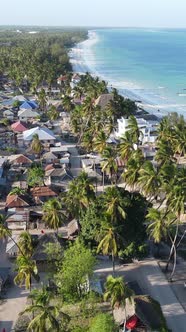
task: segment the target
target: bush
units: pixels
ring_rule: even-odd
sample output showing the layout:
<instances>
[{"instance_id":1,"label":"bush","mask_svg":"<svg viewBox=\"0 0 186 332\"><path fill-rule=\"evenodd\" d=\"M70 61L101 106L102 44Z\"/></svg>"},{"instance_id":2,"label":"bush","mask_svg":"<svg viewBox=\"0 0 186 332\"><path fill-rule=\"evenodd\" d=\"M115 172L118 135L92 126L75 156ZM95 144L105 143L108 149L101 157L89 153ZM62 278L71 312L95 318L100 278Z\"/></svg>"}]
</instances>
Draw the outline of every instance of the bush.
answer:
<instances>
[{"instance_id":1,"label":"bush","mask_svg":"<svg viewBox=\"0 0 186 332\"><path fill-rule=\"evenodd\" d=\"M115 323L112 316L108 314L100 313L102 314L99 314L94 317L90 326L89 332L114 332L118 331L118 328Z\"/></svg>"},{"instance_id":2,"label":"bush","mask_svg":"<svg viewBox=\"0 0 186 332\"><path fill-rule=\"evenodd\" d=\"M134 259L142 259L146 257L148 253L148 248L146 244L139 244L141 245L134 243L136 242L131 242L125 249L120 251L119 254L119 258L120 258L125 261L128 262L132 261Z\"/></svg>"}]
</instances>

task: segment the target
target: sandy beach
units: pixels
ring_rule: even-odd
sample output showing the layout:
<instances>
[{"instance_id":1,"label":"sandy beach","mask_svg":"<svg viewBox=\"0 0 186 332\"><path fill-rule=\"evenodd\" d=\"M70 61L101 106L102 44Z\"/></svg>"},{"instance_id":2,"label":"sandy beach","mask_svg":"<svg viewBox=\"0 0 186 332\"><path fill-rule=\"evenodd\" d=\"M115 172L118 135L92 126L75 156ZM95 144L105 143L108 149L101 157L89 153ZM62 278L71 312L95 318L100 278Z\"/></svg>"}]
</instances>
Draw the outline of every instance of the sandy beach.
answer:
<instances>
[{"instance_id":1,"label":"sandy beach","mask_svg":"<svg viewBox=\"0 0 186 332\"><path fill-rule=\"evenodd\" d=\"M186 104L184 101L178 105L174 100L170 100L157 93L156 95L151 89L143 89L138 86L137 85L127 81L122 81L122 89L121 87L121 83L113 80L108 80L106 76L102 75L95 70L93 64L95 61L92 54L92 46L99 42L98 36L94 30L90 30L88 34L88 39L78 44L73 48L69 54L71 63L73 67L73 71L82 74L86 72L90 72L93 76L97 76L107 81L109 87L114 87L118 89L119 93L125 97L130 99L136 101L138 107L143 109L149 113L161 118L171 112L177 112L181 114L185 114ZM157 90L161 91L165 88L163 86L159 86ZM177 110L179 105L179 111Z\"/></svg>"}]
</instances>

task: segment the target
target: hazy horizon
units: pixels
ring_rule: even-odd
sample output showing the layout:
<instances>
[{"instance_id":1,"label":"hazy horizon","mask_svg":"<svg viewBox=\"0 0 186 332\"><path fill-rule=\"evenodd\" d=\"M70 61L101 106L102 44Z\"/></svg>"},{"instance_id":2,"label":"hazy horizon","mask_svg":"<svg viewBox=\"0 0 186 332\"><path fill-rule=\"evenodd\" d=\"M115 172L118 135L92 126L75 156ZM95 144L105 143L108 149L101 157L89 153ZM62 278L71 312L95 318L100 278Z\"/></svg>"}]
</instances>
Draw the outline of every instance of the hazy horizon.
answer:
<instances>
[{"instance_id":1,"label":"hazy horizon","mask_svg":"<svg viewBox=\"0 0 186 332\"><path fill-rule=\"evenodd\" d=\"M50 2L46 0L27 0L26 5L24 0L10 0L7 2L2 2L1 7L1 17L0 26L29 26L74 27L113 27L123 28L127 27L148 28L185 28L186 24L185 20L186 4L185 0L164 0L162 3L162 0L125 0L125 2L122 0L109 1L105 0L72 0L68 2L61 2L61 0L54 0Z\"/></svg>"}]
</instances>

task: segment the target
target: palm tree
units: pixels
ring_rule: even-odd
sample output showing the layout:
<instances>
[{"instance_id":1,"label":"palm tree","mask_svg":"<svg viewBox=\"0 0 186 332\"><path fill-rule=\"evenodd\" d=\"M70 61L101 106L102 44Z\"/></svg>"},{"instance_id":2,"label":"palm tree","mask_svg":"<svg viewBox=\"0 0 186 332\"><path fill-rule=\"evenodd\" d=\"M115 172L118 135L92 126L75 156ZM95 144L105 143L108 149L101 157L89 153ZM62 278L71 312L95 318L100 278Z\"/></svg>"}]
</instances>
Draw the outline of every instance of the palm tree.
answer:
<instances>
[{"instance_id":1,"label":"palm tree","mask_svg":"<svg viewBox=\"0 0 186 332\"><path fill-rule=\"evenodd\" d=\"M74 108L74 103L73 105L72 98L69 96L65 95L62 100L62 105L67 112L71 112Z\"/></svg>"},{"instance_id":2,"label":"palm tree","mask_svg":"<svg viewBox=\"0 0 186 332\"><path fill-rule=\"evenodd\" d=\"M139 174L138 183L143 193L151 199L152 198L156 195L157 196L159 192L161 184L161 180L159 175L157 171L155 169L153 165L150 161L145 161L145 163L144 163L139 171Z\"/></svg>"},{"instance_id":3,"label":"palm tree","mask_svg":"<svg viewBox=\"0 0 186 332\"><path fill-rule=\"evenodd\" d=\"M133 188L134 189L138 182L139 176L140 175L139 173L142 166L144 162L144 159L142 151L139 149L138 149L134 151L128 161L126 167L126 171L125 169L122 175L126 184Z\"/></svg>"},{"instance_id":4,"label":"palm tree","mask_svg":"<svg viewBox=\"0 0 186 332\"><path fill-rule=\"evenodd\" d=\"M132 290L128 287L123 278L124 277L120 277L114 278L112 275L108 276L106 281L105 286L104 300L106 301L110 300L112 308L116 308L123 307L125 308L125 319L124 330L125 332L126 318L127 317L126 310L126 302L127 298L130 302L132 302L132 298L134 294L133 294Z\"/></svg>"},{"instance_id":5,"label":"palm tree","mask_svg":"<svg viewBox=\"0 0 186 332\"><path fill-rule=\"evenodd\" d=\"M43 208L43 215L42 219L46 224L49 228L56 230L58 233L58 228L61 226L65 219L65 216L62 210L62 204L57 198L53 198L44 203Z\"/></svg>"},{"instance_id":6,"label":"palm tree","mask_svg":"<svg viewBox=\"0 0 186 332\"><path fill-rule=\"evenodd\" d=\"M172 144L166 139L162 138L161 140L158 140L157 145L157 151L155 157L155 159L158 163L160 168L164 163L175 161L174 154L174 152Z\"/></svg>"},{"instance_id":7,"label":"palm tree","mask_svg":"<svg viewBox=\"0 0 186 332\"><path fill-rule=\"evenodd\" d=\"M38 94L38 99L41 111L43 111L43 113L46 109L47 101L46 93L44 89L42 88Z\"/></svg>"},{"instance_id":8,"label":"palm tree","mask_svg":"<svg viewBox=\"0 0 186 332\"><path fill-rule=\"evenodd\" d=\"M118 150L119 150L119 153L122 159L127 160L129 159L131 155L134 150L134 144L131 136L129 132L127 131L121 138L121 139Z\"/></svg>"},{"instance_id":9,"label":"palm tree","mask_svg":"<svg viewBox=\"0 0 186 332\"><path fill-rule=\"evenodd\" d=\"M117 164L116 159L117 155L116 150L112 147L109 146L103 151L102 156L104 160L101 164L103 174L103 178L106 171L109 175L112 184L113 182L113 175L115 175L116 177L118 167Z\"/></svg>"},{"instance_id":10,"label":"palm tree","mask_svg":"<svg viewBox=\"0 0 186 332\"><path fill-rule=\"evenodd\" d=\"M129 134L130 135L133 142L134 143L138 145L139 145L139 140L142 135L143 135L138 126L137 120L136 120L135 116L131 115L128 120L127 130Z\"/></svg>"},{"instance_id":11,"label":"palm tree","mask_svg":"<svg viewBox=\"0 0 186 332\"><path fill-rule=\"evenodd\" d=\"M107 145L107 139L108 137L104 130L101 130L101 131L97 133L96 137L94 137L93 142L93 146L94 150L102 154L105 149L106 149Z\"/></svg>"},{"instance_id":12,"label":"palm tree","mask_svg":"<svg viewBox=\"0 0 186 332\"><path fill-rule=\"evenodd\" d=\"M69 320L69 316L63 313L58 305L51 305L50 303L53 298L53 294L52 293L47 291L45 286L41 288L43 289L37 290L33 290L29 296L32 300L32 305L29 305L22 313L21 311L21 315L27 313L32 313L34 317L29 324L27 330L30 331L44 332L51 331L60 332L62 323L66 324Z\"/></svg>"},{"instance_id":13,"label":"palm tree","mask_svg":"<svg viewBox=\"0 0 186 332\"><path fill-rule=\"evenodd\" d=\"M118 253L117 238L117 234L114 227L112 226L105 226L103 229L103 237L100 242L97 248L97 252L98 254L101 250L104 255L112 255L113 273L115 273L115 257L116 257Z\"/></svg>"},{"instance_id":14,"label":"palm tree","mask_svg":"<svg viewBox=\"0 0 186 332\"><path fill-rule=\"evenodd\" d=\"M85 172L81 172L79 176L77 178L70 182L69 187L69 188L64 199L65 204L68 208L69 211L74 217L79 218L88 207L93 200L94 202L95 196L95 189L92 183L92 180L87 176L89 175Z\"/></svg>"},{"instance_id":15,"label":"palm tree","mask_svg":"<svg viewBox=\"0 0 186 332\"><path fill-rule=\"evenodd\" d=\"M37 153L40 157L40 155L43 149L43 146L39 139L39 138L38 134L34 134L32 140L31 144L31 148L36 155Z\"/></svg>"},{"instance_id":16,"label":"palm tree","mask_svg":"<svg viewBox=\"0 0 186 332\"><path fill-rule=\"evenodd\" d=\"M14 279L15 284L19 285L21 286L24 282L25 284L25 288L31 291L32 277L33 277L38 283L40 279L38 274L38 270L36 264L36 262L27 257L23 256L18 256L16 260L16 270L17 274L15 278Z\"/></svg>"},{"instance_id":17,"label":"palm tree","mask_svg":"<svg viewBox=\"0 0 186 332\"><path fill-rule=\"evenodd\" d=\"M32 258L31 257L33 254L33 247L32 238L30 234L27 232L25 231L21 233L19 237L18 244L19 249L20 247L19 252L20 250L19 254L23 255L28 258Z\"/></svg>"},{"instance_id":18,"label":"palm tree","mask_svg":"<svg viewBox=\"0 0 186 332\"><path fill-rule=\"evenodd\" d=\"M110 218L112 223L116 223L119 219L120 218L124 219L126 218L126 214L125 210L126 206L126 201L125 201L120 193L119 188L112 186L113 187L109 187L105 190L104 197L104 205L106 208L106 212L107 214Z\"/></svg>"}]
</instances>

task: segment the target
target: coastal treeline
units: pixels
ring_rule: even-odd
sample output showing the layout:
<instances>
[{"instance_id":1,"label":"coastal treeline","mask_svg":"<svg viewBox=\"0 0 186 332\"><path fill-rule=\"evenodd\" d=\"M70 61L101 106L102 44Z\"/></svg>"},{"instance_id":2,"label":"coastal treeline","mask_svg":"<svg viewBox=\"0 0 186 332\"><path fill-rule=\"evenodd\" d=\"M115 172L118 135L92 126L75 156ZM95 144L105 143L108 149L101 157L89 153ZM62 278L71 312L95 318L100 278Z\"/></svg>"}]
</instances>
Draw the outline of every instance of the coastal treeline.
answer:
<instances>
[{"instance_id":1,"label":"coastal treeline","mask_svg":"<svg viewBox=\"0 0 186 332\"><path fill-rule=\"evenodd\" d=\"M83 30L72 31L62 30L57 32L53 31L41 31L37 33L31 34L24 32L12 32L8 31L0 32L0 74L5 74L14 81L17 87L24 87L28 92L30 88L35 89L41 84L45 82L50 86L54 83L59 75L66 73L72 70L68 55L69 49L76 43L81 41L86 38L87 32Z\"/></svg>"}]
</instances>

